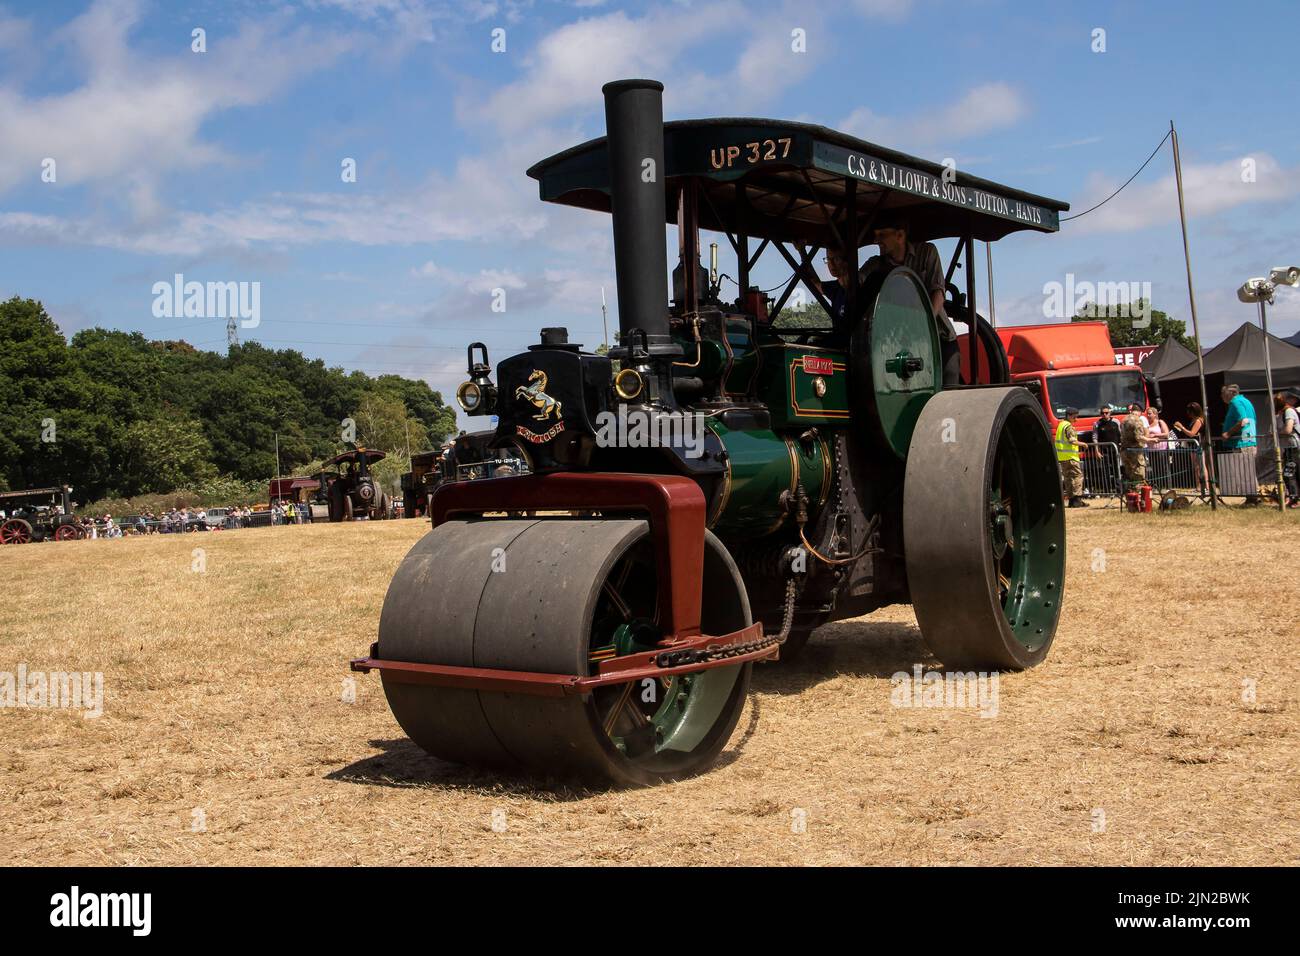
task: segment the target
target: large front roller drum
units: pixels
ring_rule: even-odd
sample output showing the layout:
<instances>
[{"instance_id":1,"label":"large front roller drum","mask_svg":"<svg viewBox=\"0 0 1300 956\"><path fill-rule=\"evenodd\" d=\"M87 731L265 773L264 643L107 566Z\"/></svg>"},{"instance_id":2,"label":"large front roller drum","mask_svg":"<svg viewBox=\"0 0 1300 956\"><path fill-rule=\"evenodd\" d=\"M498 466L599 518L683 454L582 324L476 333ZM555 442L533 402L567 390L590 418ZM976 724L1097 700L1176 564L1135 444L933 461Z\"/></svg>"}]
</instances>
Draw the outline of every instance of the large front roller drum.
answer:
<instances>
[{"instance_id":1,"label":"large front roller drum","mask_svg":"<svg viewBox=\"0 0 1300 956\"><path fill-rule=\"evenodd\" d=\"M918 420L907 458L904 495L904 546L911 599L925 641L947 668L1020 669L1036 665L1046 657L1057 627L1062 601L1065 555L1065 525L1055 453L1041 408L1025 388L1012 387L947 391L930 398Z\"/></svg>"},{"instance_id":2,"label":"large front roller drum","mask_svg":"<svg viewBox=\"0 0 1300 956\"><path fill-rule=\"evenodd\" d=\"M647 521L631 519L477 519L444 523L425 536L404 559L391 583L381 615L377 656L392 660L562 674L593 674L604 658L648 649L657 639L655 561ZM458 763L619 784L648 784L689 775L710 766L727 742L743 708L752 665L745 663L647 683L612 685L586 697L555 698L382 681L393 714L411 739L432 755ZM706 532L702 622L705 633L726 634L752 623L741 575L721 542Z\"/></svg>"}]
</instances>

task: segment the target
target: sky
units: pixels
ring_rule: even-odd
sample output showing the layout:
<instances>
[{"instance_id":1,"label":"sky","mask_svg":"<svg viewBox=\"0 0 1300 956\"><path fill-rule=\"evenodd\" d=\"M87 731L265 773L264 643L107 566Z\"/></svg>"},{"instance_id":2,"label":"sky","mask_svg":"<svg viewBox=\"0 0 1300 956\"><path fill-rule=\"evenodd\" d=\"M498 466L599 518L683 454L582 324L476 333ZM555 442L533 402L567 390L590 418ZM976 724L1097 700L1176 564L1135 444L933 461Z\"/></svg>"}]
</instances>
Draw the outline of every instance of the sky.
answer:
<instances>
[{"instance_id":1,"label":"sky","mask_svg":"<svg viewBox=\"0 0 1300 956\"><path fill-rule=\"evenodd\" d=\"M665 117L762 116L818 123L1017 188L1067 201L1079 213L1107 197L1134 172L1175 122L1179 131L1198 316L1207 345L1257 314L1235 299L1237 286L1277 265L1300 265L1300 133L1294 120L1300 86L1289 2L1024 3L1013 0L855 0L833 3L724 1L621 4L608 0L307 0L0 2L0 295L39 298L66 334L100 325L225 351L225 319L159 315L156 282L258 282L258 322L238 335L345 368L425 378L450 401L472 340L485 341L495 362L535 342L541 326L562 325L592 349L602 340L601 287L617 316L610 221L599 213L542 204L524 170L538 160L603 132L602 83L643 75L665 82ZM1188 294L1169 143L1138 178L1107 204L1050 234L1018 233L993 246L997 324L1044 322L1045 285L1069 281L1149 283L1154 307L1188 320ZM1285 288L1269 313L1271 331L1284 336L1300 331L1300 289ZM773 286L790 272L779 259L761 265L755 281Z\"/></svg>"}]
</instances>

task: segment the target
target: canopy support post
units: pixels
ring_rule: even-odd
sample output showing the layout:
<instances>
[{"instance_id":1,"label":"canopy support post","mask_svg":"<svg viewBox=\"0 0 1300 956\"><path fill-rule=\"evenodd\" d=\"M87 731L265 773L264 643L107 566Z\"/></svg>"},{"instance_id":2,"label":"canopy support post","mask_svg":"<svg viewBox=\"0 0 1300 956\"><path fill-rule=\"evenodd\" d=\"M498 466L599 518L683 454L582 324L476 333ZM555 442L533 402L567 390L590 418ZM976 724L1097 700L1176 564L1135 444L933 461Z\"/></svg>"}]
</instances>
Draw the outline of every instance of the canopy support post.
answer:
<instances>
[{"instance_id":1,"label":"canopy support post","mask_svg":"<svg viewBox=\"0 0 1300 956\"><path fill-rule=\"evenodd\" d=\"M856 180L850 179L846 182L845 191L846 226L845 233L852 238L851 248L844 250L849 260L850 270L844 306L845 316L844 327L851 333L858 320L857 305L860 281L859 268L859 239L856 203ZM835 317L830 315L833 326Z\"/></svg>"},{"instance_id":2,"label":"canopy support post","mask_svg":"<svg viewBox=\"0 0 1300 956\"><path fill-rule=\"evenodd\" d=\"M783 293L769 317L769 322L774 323L782 308L797 285L802 281L829 316L831 315L829 301L806 279L811 268L811 264L820 248L815 245L810 251L799 248L801 262L796 261L781 242L773 242L774 246L786 260L794 272Z\"/></svg>"},{"instance_id":3,"label":"canopy support post","mask_svg":"<svg viewBox=\"0 0 1300 956\"><path fill-rule=\"evenodd\" d=\"M699 255L698 200L697 201L698 181L693 177L688 177L680 190L678 203L679 263L682 273L683 300L680 304L684 315L696 315L699 309L699 296L698 279Z\"/></svg>"},{"instance_id":4,"label":"canopy support post","mask_svg":"<svg viewBox=\"0 0 1300 956\"><path fill-rule=\"evenodd\" d=\"M968 229L962 242L965 248L966 290L966 307L969 326L969 344L971 377L969 384L977 384L979 380L980 368L977 331L978 319L976 305L975 257L973 233Z\"/></svg>"},{"instance_id":5,"label":"canopy support post","mask_svg":"<svg viewBox=\"0 0 1300 956\"><path fill-rule=\"evenodd\" d=\"M991 241L985 241L987 272L987 284L989 296L989 307L990 313L989 320L992 328L996 329L996 319L994 299L994 288Z\"/></svg>"}]
</instances>

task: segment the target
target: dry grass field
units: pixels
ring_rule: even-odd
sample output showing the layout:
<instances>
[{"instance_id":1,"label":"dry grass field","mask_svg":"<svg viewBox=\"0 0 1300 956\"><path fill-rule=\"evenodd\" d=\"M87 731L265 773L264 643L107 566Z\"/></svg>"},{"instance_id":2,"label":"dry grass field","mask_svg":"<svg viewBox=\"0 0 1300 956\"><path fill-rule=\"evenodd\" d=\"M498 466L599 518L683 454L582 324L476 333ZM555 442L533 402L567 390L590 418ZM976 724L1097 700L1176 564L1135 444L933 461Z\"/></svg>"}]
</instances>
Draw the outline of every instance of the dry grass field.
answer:
<instances>
[{"instance_id":1,"label":"dry grass field","mask_svg":"<svg viewBox=\"0 0 1300 956\"><path fill-rule=\"evenodd\" d=\"M971 710L891 707L889 675L930 659L907 607L824 627L798 664L757 667L752 698L720 766L702 777L652 790L588 792L491 776L434 761L406 741L387 709L377 675L357 676L355 704L342 701L347 658L366 652L392 571L427 526L417 521L262 529L206 535L0 548L0 671L103 671L104 714L92 719L64 710L0 709L0 836L8 862L36 864L1156 864L1158 865L1300 863L1299 587L1295 584L1300 515L1259 511L1137 516L1096 509L1071 513L1066 611L1052 657L1033 672L1002 676L998 716L987 720ZM206 550L206 572L191 571L194 547Z\"/></svg>"}]
</instances>

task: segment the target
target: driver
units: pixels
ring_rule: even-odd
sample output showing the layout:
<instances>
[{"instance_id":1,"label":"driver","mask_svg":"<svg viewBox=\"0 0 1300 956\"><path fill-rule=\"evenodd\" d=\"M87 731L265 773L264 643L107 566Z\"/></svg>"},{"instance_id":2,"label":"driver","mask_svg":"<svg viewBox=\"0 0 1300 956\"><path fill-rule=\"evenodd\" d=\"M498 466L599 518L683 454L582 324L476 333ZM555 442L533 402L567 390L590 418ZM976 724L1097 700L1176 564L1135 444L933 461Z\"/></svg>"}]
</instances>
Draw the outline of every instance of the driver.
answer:
<instances>
[{"instance_id":1,"label":"driver","mask_svg":"<svg viewBox=\"0 0 1300 956\"><path fill-rule=\"evenodd\" d=\"M875 240L880 248L880 254L871 258L864 269L864 274L869 274L879 269L889 270L899 266L905 266L915 272L930 295L941 349L944 385L957 384L960 380L961 363L956 332L944 309L946 280L937 248L930 242L913 243L907 239L908 224L904 217L894 217L883 221L874 231Z\"/></svg>"}]
</instances>

